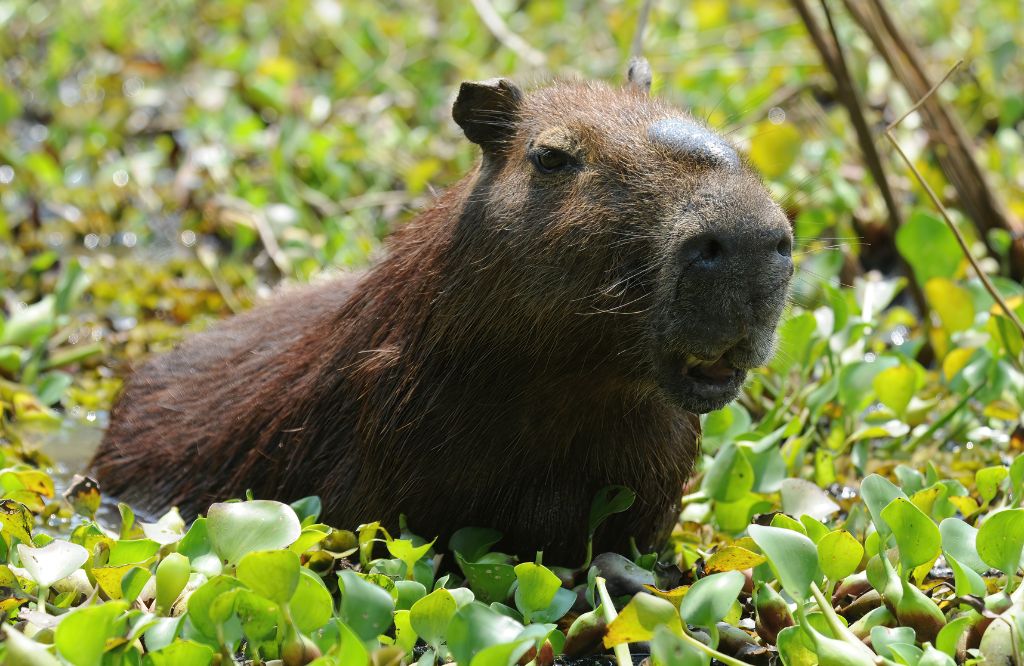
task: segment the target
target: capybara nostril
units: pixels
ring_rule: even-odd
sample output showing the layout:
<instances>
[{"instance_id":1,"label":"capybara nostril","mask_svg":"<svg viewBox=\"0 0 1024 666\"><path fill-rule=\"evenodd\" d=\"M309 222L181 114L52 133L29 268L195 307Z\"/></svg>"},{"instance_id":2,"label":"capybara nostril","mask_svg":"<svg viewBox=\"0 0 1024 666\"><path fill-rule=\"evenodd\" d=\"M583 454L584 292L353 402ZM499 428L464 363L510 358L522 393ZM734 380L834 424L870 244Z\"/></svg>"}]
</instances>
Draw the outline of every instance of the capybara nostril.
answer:
<instances>
[{"instance_id":1,"label":"capybara nostril","mask_svg":"<svg viewBox=\"0 0 1024 666\"><path fill-rule=\"evenodd\" d=\"M777 244L776 249L779 255L790 259L792 255L792 238L787 232L781 232L780 235L781 236Z\"/></svg>"}]
</instances>

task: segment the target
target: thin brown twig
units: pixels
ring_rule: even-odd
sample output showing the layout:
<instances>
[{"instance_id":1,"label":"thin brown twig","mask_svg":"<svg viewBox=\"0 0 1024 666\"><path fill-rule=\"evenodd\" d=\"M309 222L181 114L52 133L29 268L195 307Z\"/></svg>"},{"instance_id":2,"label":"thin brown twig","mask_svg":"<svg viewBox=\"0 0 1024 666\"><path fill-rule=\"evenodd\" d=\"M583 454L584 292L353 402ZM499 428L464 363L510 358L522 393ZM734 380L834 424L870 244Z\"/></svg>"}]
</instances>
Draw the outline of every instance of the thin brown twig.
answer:
<instances>
[{"instance_id":1,"label":"thin brown twig","mask_svg":"<svg viewBox=\"0 0 1024 666\"><path fill-rule=\"evenodd\" d=\"M951 218L947 210L933 190L905 152L892 132L895 126L910 114L904 114L894 123L886 129L885 135L918 181L940 213L947 225L953 233L963 252L986 289L1024 338L1024 325L1007 303L973 256L963 236ZM940 82L934 86L911 108L911 112L918 108L930 95L934 94L942 82L946 81L959 66L959 60Z\"/></svg>"},{"instance_id":2,"label":"thin brown twig","mask_svg":"<svg viewBox=\"0 0 1024 666\"><path fill-rule=\"evenodd\" d=\"M888 133L903 122L907 117L919 109L925 102L930 97L956 72L963 63L963 59L959 59L942 78L942 79L935 84L914 104L894 121L886 127L885 132Z\"/></svg>"}]
</instances>

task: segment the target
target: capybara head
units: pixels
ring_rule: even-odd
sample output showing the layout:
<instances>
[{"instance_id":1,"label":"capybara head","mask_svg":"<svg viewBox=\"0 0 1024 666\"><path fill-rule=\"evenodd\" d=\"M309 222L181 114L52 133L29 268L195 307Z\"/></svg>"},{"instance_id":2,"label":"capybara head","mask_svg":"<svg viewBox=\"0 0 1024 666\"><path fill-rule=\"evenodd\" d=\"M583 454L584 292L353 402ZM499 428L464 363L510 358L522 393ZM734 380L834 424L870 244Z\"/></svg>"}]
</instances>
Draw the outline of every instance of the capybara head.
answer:
<instances>
[{"instance_id":1,"label":"capybara head","mask_svg":"<svg viewBox=\"0 0 1024 666\"><path fill-rule=\"evenodd\" d=\"M479 280L491 280L504 302L488 304L496 328L485 335L498 345L507 329L557 332L561 339L549 341L579 363L602 366L604 372L692 412L703 413L722 407L737 395L749 369L764 364L773 353L775 328L784 307L793 267L791 230L786 217L756 176L724 139L678 108L648 97L642 84L619 89L586 82L561 83L526 94L507 79L462 84L452 115L470 140L482 147L483 157L452 240L458 256Z\"/></svg>"}]
</instances>

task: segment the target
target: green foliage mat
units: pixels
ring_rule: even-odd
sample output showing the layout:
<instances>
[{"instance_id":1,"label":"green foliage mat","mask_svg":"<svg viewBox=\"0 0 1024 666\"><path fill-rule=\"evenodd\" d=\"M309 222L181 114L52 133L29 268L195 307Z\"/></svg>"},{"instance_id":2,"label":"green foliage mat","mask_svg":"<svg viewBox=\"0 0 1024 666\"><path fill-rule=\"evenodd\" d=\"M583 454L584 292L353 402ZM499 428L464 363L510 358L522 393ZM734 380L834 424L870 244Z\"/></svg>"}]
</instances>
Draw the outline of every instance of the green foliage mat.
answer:
<instances>
[{"instance_id":1,"label":"green foliage mat","mask_svg":"<svg viewBox=\"0 0 1024 666\"><path fill-rule=\"evenodd\" d=\"M89 425L100 426L129 364L263 297L280 281L305 281L324 269L364 267L386 233L470 167L476 154L449 119L449 103L460 80L510 75L527 84L539 76L484 28L473 5L460 0L304 3L167 1L47 2L0 0L0 577L0 663L74 665L255 663L375 665L456 660L465 666L571 663L595 652L622 665L643 654L659 665L784 663L790 665L1024 663L1024 587L1020 586L1024 519L1024 340L971 273L952 234L890 156L883 155L905 210L900 230L887 236L883 203L858 162L848 118L830 99L819 61L789 3L778 0L655 3L644 42L659 96L688 107L733 139L784 204L797 232L797 275L774 362L754 374L739 402L703 418L703 453L674 535L661 553L596 554L571 571L491 552L499 534L469 527L456 535L438 573L438 544L371 525L322 525L315 497L288 506L260 499L218 504L189 526L174 511L148 524L123 505L103 521L100 491L88 480L67 478L81 462ZM962 56L969 66L940 91L976 143L978 161L1017 217L1024 216L1020 2L932 0L897 9L935 75ZM554 0L494 6L543 55L547 74L619 80L637 12L628 5ZM1024 318L1024 287L1006 278L1006 234L981 235L960 212L912 117L895 131L928 182L951 203L958 226L1011 306ZM881 125L911 104L846 16L835 12L852 74ZM632 501L628 489L612 488L596 502L588 532ZM46 458L58 437L74 444L54 462Z\"/></svg>"}]
</instances>

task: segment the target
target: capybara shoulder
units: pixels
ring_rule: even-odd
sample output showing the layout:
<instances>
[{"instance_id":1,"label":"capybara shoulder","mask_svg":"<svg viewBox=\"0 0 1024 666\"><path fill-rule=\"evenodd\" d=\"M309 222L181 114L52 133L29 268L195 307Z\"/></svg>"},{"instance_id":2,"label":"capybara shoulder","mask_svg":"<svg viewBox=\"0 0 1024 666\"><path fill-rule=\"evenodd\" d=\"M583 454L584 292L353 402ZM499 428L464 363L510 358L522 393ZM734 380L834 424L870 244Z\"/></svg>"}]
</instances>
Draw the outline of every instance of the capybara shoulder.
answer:
<instances>
[{"instance_id":1,"label":"capybara shoulder","mask_svg":"<svg viewBox=\"0 0 1024 666\"><path fill-rule=\"evenodd\" d=\"M453 107L454 120L482 152L477 166L425 211L394 234L385 257L364 274L294 291L212 328L143 366L127 382L93 466L105 491L154 511L176 505L192 516L215 500L244 495L290 501L313 493L322 496L325 522L350 527L376 519L393 526L404 513L413 532L443 539L462 526L492 526L505 534L504 549L529 557L541 549L553 563L575 564L583 557L590 501L603 486L624 484L638 493L635 504L598 531L596 549L624 551L631 536L644 548L663 540L677 518L678 502L698 449L700 413L720 408L737 395L749 370L768 361L792 272L791 231L779 207L729 143L680 109L647 96L644 84L619 88L583 81L560 82L526 93L506 79L463 83Z\"/></svg>"}]
</instances>

